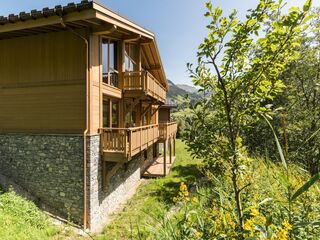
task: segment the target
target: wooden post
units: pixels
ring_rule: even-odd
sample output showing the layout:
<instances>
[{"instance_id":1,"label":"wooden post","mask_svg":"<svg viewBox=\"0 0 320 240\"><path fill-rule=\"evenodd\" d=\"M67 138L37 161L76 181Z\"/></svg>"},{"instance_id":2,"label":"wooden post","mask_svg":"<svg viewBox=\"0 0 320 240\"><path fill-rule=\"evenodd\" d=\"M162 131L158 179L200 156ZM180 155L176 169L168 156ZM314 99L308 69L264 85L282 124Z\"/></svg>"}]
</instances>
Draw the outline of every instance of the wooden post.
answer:
<instances>
[{"instance_id":1,"label":"wooden post","mask_svg":"<svg viewBox=\"0 0 320 240\"><path fill-rule=\"evenodd\" d=\"M126 68L125 63L125 43L124 41L120 41L120 57L121 55L120 60L120 65L119 63L120 70L119 68L120 76L120 80L119 85L120 89L123 89L124 83L124 79L125 69L126 71L125 66Z\"/></svg>"},{"instance_id":2,"label":"wooden post","mask_svg":"<svg viewBox=\"0 0 320 240\"><path fill-rule=\"evenodd\" d=\"M169 155L170 159L170 164L172 164L172 140L173 139L169 138L169 144L170 144L169 149L170 157Z\"/></svg>"},{"instance_id":3,"label":"wooden post","mask_svg":"<svg viewBox=\"0 0 320 240\"><path fill-rule=\"evenodd\" d=\"M138 71L141 72L142 70L142 56L141 51L142 53L141 43L139 43L138 46Z\"/></svg>"},{"instance_id":4,"label":"wooden post","mask_svg":"<svg viewBox=\"0 0 320 240\"><path fill-rule=\"evenodd\" d=\"M109 128L112 128L112 101L110 98L109 103Z\"/></svg>"},{"instance_id":5,"label":"wooden post","mask_svg":"<svg viewBox=\"0 0 320 240\"><path fill-rule=\"evenodd\" d=\"M102 39L103 38L99 37L99 128L103 128L103 94L102 90L103 78L103 70L102 61L103 63L102 54Z\"/></svg>"},{"instance_id":6,"label":"wooden post","mask_svg":"<svg viewBox=\"0 0 320 240\"><path fill-rule=\"evenodd\" d=\"M166 147L167 143L167 140L165 140L164 143L164 157L163 155L164 167L163 165L164 169L164 176L166 176L166 156L167 158L166 154L167 155L166 151L167 151Z\"/></svg>"},{"instance_id":7,"label":"wooden post","mask_svg":"<svg viewBox=\"0 0 320 240\"><path fill-rule=\"evenodd\" d=\"M110 70L110 39L108 39L108 51L107 55L108 61L108 77L107 84L111 85L111 81Z\"/></svg>"},{"instance_id":8,"label":"wooden post","mask_svg":"<svg viewBox=\"0 0 320 240\"><path fill-rule=\"evenodd\" d=\"M176 156L176 140L175 136L173 141L174 147L174 156Z\"/></svg>"},{"instance_id":9,"label":"wooden post","mask_svg":"<svg viewBox=\"0 0 320 240\"><path fill-rule=\"evenodd\" d=\"M125 108L124 110L125 106L124 101L122 98L119 102L119 107L118 105L119 109L118 108L119 112L119 128L124 128L125 126L124 127L125 123L124 125L125 119Z\"/></svg>"}]
</instances>

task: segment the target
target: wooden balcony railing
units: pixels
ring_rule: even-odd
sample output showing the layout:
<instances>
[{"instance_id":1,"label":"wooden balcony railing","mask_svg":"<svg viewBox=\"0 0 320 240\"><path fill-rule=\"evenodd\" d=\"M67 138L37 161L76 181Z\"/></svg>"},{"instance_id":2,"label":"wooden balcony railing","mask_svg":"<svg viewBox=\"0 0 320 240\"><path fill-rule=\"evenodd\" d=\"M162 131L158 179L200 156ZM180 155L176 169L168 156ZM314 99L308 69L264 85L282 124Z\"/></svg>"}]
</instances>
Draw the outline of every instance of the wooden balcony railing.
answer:
<instances>
[{"instance_id":1,"label":"wooden balcony railing","mask_svg":"<svg viewBox=\"0 0 320 240\"><path fill-rule=\"evenodd\" d=\"M159 139L159 125L149 125L147 126L138 127L132 128L105 128L101 129L101 144L104 155L105 154L109 157L108 161L129 161L133 156L142 151L146 149L153 144ZM120 160L116 158L113 158L112 154L117 154L120 156L122 156Z\"/></svg>"},{"instance_id":2,"label":"wooden balcony railing","mask_svg":"<svg viewBox=\"0 0 320 240\"><path fill-rule=\"evenodd\" d=\"M166 99L166 90L152 74L147 71L142 71L138 72L126 72L124 75L124 85L123 90L128 91L135 91L139 90L144 91L147 95L164 103L165 103Z\"/></svg>"},{"instance_id":3,"label":"wooden balcony railing","mask_svg":"<svg viewBox=\"0 0 320 240\"><path fill-rule=\"evenodd\" d=\"M177 123L173 122L169 123L160 123L159 126L159 137L161 140L165 140L175 136L177 131Z\"/></svg>"}]
</instances>

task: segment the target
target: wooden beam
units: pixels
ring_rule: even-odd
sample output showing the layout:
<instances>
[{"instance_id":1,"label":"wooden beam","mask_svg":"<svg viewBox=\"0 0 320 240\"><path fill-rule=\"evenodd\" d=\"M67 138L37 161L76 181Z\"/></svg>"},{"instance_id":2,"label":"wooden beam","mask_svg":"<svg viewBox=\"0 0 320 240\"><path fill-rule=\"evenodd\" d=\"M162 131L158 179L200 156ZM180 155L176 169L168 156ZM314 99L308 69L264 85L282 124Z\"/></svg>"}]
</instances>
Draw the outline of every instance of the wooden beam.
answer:
<instances>
[{"instance_id":1,"label":"wooden beam","mask_svg":"<svg viewBox=\"0 0 320 240\"><path fill-rule=\"evenodd\" d=\"M130 112L131 113L135 107L139 104L142 97L141 97L139 98L138 98L132 102L130 102L131 106L128 112Z\"/></svg>"},{"instance_id":2,"label":"wooden beam","mask_svg":"<svg viewBox=\"0 0 320 240\"><path fill-rule=\"evenodd\" d=\"M97 11L96 14L96 18L100 19L101 20L112 24L116 24L117 26L127 30L135 33L140 34L148 38L154 38L154 34L141 27L118 15L105 8L100 6L96 3L94 3L94 9L98 10Z\"/></svg>"},{"instance_id":3,"label":"wooden beam","mask_svg":"<svg viewBox=\"0 0 320 240\"><path fill-rule=\"evenodd\" d=\"M146 40L142 40L139 42L143 45L147 45L152 43L154 41L151 39L144 39Z\"/></svg>"},{"instance_id":4,"label":"wooden beam","mask_svg":"<svg viewBox=\"0 0 320 240\"><path fill-rule=\"evenodd\" d=\"M126 42L136 41L140 40L142 36L138 34L133 34L131 35L130 35L123 37L123 40Z\"/></svg>"},{"instance_id":5,"label":"wooden beam","mask_svg":"<svg viewBox=\"0 0 320 240\"><path fill-rule=\"evenodd\" d=\"M145 70L161 70L161 65L151 65L150 67Z\"/></svg>"},{"instance_id":6,"label":"wooden beam","mask_svg":"<svg viewBox=\"0 0 320 240\"><path fill-rule=\"evenodd\" d=\"M145 110L144 112L143 110L142 117L150 110L151 107L152 109L153 103L152 101L147 107Z\"/></svg>"},{"instance_id":7,"label":"wooden beam","mask_svg":"<svg viewBox=\"0 0 320 240\"><path fill-rule=\"evenodd\" d=\"M83 20L86 22L94 25L99 26L101 25L100 21L95 19L85 19L87 20Z\"/></svg>"},{"instance_id":8,"label":"wooden beam","mask_svg":"<svg viewBox=\"0 0 320 240\"><path fill-rule=\"evenodd\" d=\"M101 26L93 29L92 33L95 35L100 35L109 34L115 32L117 30L117 26L115 25L103 25L105 26Z\"/></svg>"},{"instance_id":9,"label":"wooden beam","mask_svg":"<svg viewBox=\"0 0 320 240\"><path fill-rule=\"evenodd\" d=\"M39 27L58 24L61 24L61 18L58 16L51 16L47 18L40 18L36 20L31 19L24 22L18 22L11 24L6 24L0 27L0 33L7 32L16 31L26 29ZM63 17L63 20L65 23L72 22L80 20L89 19L95 18L96 14L95 10L91 9L90 10L86 10L79 13L79 12L70 13Z\"/></svg>"},{"instance_id":10,"label":"wooden beam","mask_svg":"<svg viewBox=\"0 0 320 240\"><path fill-rule=\"evenodd\" d=\"M157 105L157 106L153 112L152 110L151 116L152 116L158 111L161 106L162 105Z\"/></svg>"}]
</instances>

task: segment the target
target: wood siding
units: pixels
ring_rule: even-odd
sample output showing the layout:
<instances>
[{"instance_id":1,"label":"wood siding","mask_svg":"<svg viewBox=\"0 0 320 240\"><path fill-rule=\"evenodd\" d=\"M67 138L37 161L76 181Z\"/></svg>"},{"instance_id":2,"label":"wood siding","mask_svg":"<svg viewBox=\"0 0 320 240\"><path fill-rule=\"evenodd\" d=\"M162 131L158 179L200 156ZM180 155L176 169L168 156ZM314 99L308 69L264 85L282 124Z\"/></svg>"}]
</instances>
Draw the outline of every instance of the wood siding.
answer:
<instances>
[{"instance_id":1,"label":"wood siding","mask_svg":"<svg viewBox=\"0 0 320 240\"><path fill-rule=\"evenodd\" d=\"M69 32L57 32L4 40L0 40L0 132L7 132L60 133L81 133L85 128L85 85L86 63L85 58L86 54L84 41Z\"/></svg>"}]
</instances>

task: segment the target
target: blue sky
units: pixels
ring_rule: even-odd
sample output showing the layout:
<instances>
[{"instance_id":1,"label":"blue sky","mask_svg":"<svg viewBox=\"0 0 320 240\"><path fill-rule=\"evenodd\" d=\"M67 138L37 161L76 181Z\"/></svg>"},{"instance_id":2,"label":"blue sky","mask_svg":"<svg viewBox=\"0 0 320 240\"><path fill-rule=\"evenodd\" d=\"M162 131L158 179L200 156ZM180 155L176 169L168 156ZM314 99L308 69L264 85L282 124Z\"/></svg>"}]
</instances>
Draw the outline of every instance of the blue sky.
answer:
<instances>
[{"instance_id":1,"label":"blue sky","mask_svg":"<svg viewBox=\"0 0 320 240\"><path fill-rule=\"evenodd\" d=\"M183 83L192 84L186 71L186 62L195 62L197 47L206 35L207 31L205 27L207 20L203 15L205 11L204 4L206 0L100 0L100 2L115 11L154 32L156 36L167 77L176 83ZM12 0L8 1L1 1L0 15L7 15L10 13L18 13L21 11L29 11L33 9L41 9L44 7L52 7L58 4L66 4L73 0L44 0L40 1L28 0ZM245 15L246 10L255 6L259 0L213 0L213 4L222 8L225 13L229 13L233 8L237 9L240 17ZM288 0L288 6L301 6L305 0ZM314 0L314 6L320 6L320 0Z\"/></svg>"}]
</instances>

